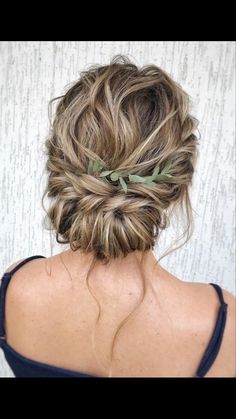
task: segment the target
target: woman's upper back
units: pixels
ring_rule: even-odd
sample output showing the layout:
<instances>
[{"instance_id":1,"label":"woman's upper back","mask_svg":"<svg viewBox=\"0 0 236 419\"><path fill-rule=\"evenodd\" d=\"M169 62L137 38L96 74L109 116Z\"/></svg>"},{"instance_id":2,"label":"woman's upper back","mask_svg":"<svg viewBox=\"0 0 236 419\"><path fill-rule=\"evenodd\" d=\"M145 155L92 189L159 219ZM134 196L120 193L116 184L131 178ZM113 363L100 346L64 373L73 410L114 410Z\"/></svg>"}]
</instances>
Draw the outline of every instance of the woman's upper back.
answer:
<instances>
[{"instance_id":1,"label":"woman's upper back","mask_svg":"<svg viewBox=\"0 0 236 419\"><path fill-rule=\"evenodd\" d=\"M90 289L101 305L101 314L95 330L95 354L92 347L91 336L98 313L98 306L88 290L84 276L85 269L81 265L79 270L70 265L70 276L67 270L69 260L66 252L48 259L34 259L24 265L14 273L7 286L5 310L5 328L7 344L26 359L74 372L78 372L94 376L108 376L110 350L115 331L125 317L137 306L140 299L140 284L128 271L125 280L115 282L116 275L111 279L105 274L101 277L98 272L89 283ZM180 376L194 377L201 363L199 376L235 376L234 355L234 298L225 290L223 296L228 307L221 301L215 289L208 284L184 282L162 269L160 274L154 274L148 283L144 300L122 329L117 338L112 366L113 376L147 377ZM52 271L48 272L50 260ZM120 271L121 277L123 273L121 266Z\"/></svg>"}]
</instances>

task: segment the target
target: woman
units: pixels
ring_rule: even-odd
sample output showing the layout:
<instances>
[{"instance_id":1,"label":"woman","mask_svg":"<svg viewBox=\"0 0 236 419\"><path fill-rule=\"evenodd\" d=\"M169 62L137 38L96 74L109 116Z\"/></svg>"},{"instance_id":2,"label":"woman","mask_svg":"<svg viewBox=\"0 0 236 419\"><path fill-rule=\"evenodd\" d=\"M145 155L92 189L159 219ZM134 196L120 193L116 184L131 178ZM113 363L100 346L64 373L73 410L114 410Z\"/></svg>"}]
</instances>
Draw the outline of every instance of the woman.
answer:
<instances>
[{"instance_id":1,"label":"woman","mask_svg":"<svg viewBox=\"0 0 236 419\"><path fill-rule=\"evenodd\" d=\"M161 69L153 65L139 69L124 57L116 57L110 65L94 67L82 73L80 78L59 100L49 138L46 142L48 181L44 196L50 197L50 208L46 210L51 229L55 229L57 242L70 244L67 250L48 258L37 254L14 264L3 274L1 290L0 340L6 359L16 376L59 377L200 377L235 376L234 348L235 334L234 297L216 284L196 283L183 281L163 268L152 252L161 232L169 225L172 216L178 208L185 210L188 223L186 234L188 240L191 234L192 212L189 193L197 157L196 121L189 113L188 95Z\"/></svg>"}]
</instances>

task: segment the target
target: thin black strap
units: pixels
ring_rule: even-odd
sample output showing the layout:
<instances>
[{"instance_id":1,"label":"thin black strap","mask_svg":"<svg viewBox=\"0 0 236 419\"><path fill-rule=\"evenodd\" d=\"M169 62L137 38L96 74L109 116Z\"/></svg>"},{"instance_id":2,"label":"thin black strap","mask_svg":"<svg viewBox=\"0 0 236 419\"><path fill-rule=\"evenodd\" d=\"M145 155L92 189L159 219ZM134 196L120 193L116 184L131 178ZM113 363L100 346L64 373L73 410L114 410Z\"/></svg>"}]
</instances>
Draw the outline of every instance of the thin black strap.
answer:
<instances>
[{"instance_id":1,"label":"thin black strap","mask_svg":"<svg viewBox=\"0 0 236 419\"><path fill-rule=\"evenodd\" d=\"M210 283L215 289L219 298L221 305L219 309L216 324L210 341L205 352L196 374L196 377L200 378L205 376L208 371L214 362L219 352L221 345L223 337L226 322L227 314L227 309L228 305L225 303L222 290L220 286L214 283Z\"/></svg>"},{"instance_id":2,"label":"thin black strap","mask_svg":"<svg viewBox=\"0 0 236 419\"><path fill-rule=\"evenodd\" d=\"M212 285L215 289L217 293L221 304L225 304L225 303L222 290L220 286L219 285L214 283L210 283L210 285Z\"/></svg>"},{"instance_id":3,"label":"thin black strap","mask_svg":"<svg viewBox=\"0 0 236 419\"><path fill-rule=\"evenodd\" d=\"M34 259L41 258L45 258L45 256L37 255L33 256L31 256L25 259L18 264L10 271L5 273L2 278L0 289L0 345L1 347L1 343L5 338L4 322L5 318L5 301L6 291L9 283L14 273L19 269L25 264L30 261Z\"/></svg>"},{"instance_id":4,"label":"thin black strap","mask_svg":"<svg viewBox=\"0 0 236 419\"><path fill-rule=\"evenodd\" d=\"M11 276L19 269L25 264L30 261L34 259L41 258L45 258L44 256L40 255L33 255L35 256L31 256L23 260L18 264L10 271L5 274L10 274Z\"/></svg>"}]
</instances>

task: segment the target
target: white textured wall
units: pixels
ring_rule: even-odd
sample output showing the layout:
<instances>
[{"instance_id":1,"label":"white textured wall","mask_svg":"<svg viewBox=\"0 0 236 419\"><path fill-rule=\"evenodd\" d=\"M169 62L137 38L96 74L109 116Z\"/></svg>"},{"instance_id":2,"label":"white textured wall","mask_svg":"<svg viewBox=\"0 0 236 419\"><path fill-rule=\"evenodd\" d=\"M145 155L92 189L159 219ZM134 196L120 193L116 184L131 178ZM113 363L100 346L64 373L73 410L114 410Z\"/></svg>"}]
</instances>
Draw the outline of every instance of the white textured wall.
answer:
<instances>
[{"instance_id":1,"label":"white textured wall","mask_svg":"<svg viewBox=\"0 0 236 419\"><path fill-rule=\"evenodd\" d=\"M66 85L78 78L79 72L88 65L95 63L108 63L112 56L119 53L127 54L139 64L154 63L169 72L179 81L192 97L195 114L200 121L200 156L191 193L194 211L195 229L191 240L182 248L173 253L161 262L165 267L182 279L205 282L216 282L235 294L235 134L234 130L235 124L235 44L231 42L1 42L0 47L0 86L1 90L0 111L0 153L1 217L0 268L1 274L13 261L35 254L50 255L50 240L49 233L43 231L41 226L43 214L40 201L44 183L43 171L44 165L42 150L48 127L47 108L49 99L62 93ZM165 233L161 242L161 254L175 237L172 228ZM6 364L0 350L0 376L11 376L10 371ZM63 249L53 242L53 255Z\"/></svg>"}]
</instances>

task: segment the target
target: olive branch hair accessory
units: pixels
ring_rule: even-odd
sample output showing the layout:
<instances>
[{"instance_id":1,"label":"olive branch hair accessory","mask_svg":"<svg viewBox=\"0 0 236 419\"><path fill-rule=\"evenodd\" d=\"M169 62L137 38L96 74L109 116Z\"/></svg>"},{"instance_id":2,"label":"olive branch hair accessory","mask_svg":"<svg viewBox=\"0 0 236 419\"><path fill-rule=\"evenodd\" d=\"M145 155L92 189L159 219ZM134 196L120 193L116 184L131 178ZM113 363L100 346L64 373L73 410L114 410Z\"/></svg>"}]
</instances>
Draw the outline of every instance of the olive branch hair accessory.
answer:
<instances>
[{"instance_id":1,"label":"olive branch hair accessory","mask_svg":"<svg viewBox=\"0 0 236 419\"><path fill-rule=\"evenodd\" d=\"M154 185L160 181L165 181L174 176L170 174L171 165L171 161L167 161L165 166L161 172L159 165L156 165L151 176L144 176L144 177L137 175L133 175L125 173L119 170L118 171L114 170L103 170L106 166L99 160L93 161L89 159L88 170L88 174L98 177L101 177L104 182L110 183L107 178L109 177L111 181L119 181L119 182L125 193L127 193L128 187L127 189L127 184L134 183L140 183L148 185ZM76 169L75 174L80 175L83 173L78 169ZM124 178L128 178L129 179L125 181Z\"/></svg>"}]
</instances>

